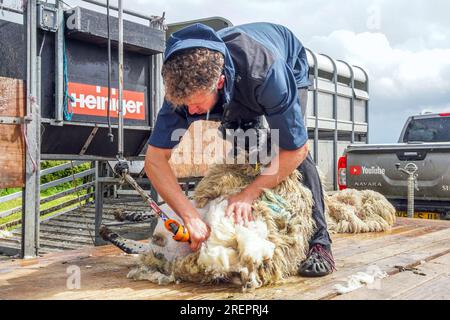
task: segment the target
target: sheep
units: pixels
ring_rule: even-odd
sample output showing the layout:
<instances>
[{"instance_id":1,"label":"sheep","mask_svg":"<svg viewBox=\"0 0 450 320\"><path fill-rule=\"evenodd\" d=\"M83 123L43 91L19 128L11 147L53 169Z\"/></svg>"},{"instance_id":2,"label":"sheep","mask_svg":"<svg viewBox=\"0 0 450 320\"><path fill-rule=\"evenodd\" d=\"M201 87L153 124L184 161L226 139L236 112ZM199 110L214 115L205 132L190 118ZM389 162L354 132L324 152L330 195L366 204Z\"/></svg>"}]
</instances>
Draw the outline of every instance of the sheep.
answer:
<instances>
[{"instance_id":1,"label":"sheep","mask_svg":"<svg viewBox=\"0 0 450 320\"><path fill-rule=\"evenodd\" d=\"M187 243L174 242L160 221L156 227L148 251L140 255L138 266L129 272L128 277L137 280L146 279L159 284L165 284L181 281L204 283L215 283L226 282L238 285L245 291L276 283L296 274L299 263L305 259L309 248L309 241L314 232L315 226L312 216L313 201L311 192L299 182L301 175L297 170L272 190L265 190L262 195L252 206L254 219L247 226L236 224L224 215L227 204L226 197L240 191L253 181L260 172L250 165L217 165L210 168L207 174L198 185L194 193L194 200L200 214L211 228L210 236L197 252L191 252ZM330 232L351 232L355 233L387 230L395 222L395 208L381 195L372 191L345 190L332 196L325 196L327 218Z\"/></svg>"}]
</instances>

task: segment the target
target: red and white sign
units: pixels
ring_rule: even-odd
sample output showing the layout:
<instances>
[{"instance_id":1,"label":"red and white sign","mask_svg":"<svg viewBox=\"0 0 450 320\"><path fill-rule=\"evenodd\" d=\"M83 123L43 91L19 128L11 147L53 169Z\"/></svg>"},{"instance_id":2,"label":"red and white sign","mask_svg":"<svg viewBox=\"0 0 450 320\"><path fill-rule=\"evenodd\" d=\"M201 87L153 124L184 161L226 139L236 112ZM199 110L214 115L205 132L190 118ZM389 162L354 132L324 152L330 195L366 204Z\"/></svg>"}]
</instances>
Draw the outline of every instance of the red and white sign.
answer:
<instances>
[{"instance_id":1,"label":"red and white sign","mask_svg":"<svg viewBox=\"0 0 450 320\"><path fill-rule=\"evenodd\" d=\"M107 117L108 97L108 88L99 86L70 82L68 84L68 92L72 99L71 105L73 113L77 115L98 116L103 117ZM144 92L124 90L123 93L123 113L125 119L145 120L146 111L145 108L145 97ZM111 117L118 117L118 90L115 88L111 88L111 102L110 113Z\"/></svg>"},{"instance_id":2,"label":"red and white sign","mask_svg":"<svg viewBox=\"0 0 450 320\"><path fill-rule=\"evenodd\" d=\"M350 166L350 175L358 175L358 176L362 174L362 170L361 166Z\"/></svg>"}]
</instances>

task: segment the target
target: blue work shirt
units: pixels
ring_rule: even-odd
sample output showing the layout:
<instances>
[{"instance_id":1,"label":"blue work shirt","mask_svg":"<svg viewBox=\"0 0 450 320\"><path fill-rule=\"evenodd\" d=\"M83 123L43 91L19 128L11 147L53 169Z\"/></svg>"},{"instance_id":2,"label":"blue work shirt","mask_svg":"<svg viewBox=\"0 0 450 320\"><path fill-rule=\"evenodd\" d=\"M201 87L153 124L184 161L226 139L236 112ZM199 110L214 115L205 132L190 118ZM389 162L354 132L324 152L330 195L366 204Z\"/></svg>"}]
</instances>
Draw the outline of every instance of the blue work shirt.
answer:
<instances>
[{"instance_id":1,"label":"blue work shirt","mask_svg":"<svg viewBox=\"0 0 450 320\"><path fill-rule=\"evenodd\" d=\"M305 48L290 30L282 26L269 23L255 23L230 27L217 32L207 26L197 23L173 33L168 40L164 60L169 59L172 54L188 48L203 47L221 52L225 58L224 72L225 78L225 86L221 93L219 101L210 112L211 118L220 119L224 110L223 105L227 105L232 110L231 114L238 120L250 120L264 114L271 129L279 129L279 145L281 149L292 150L297 149L305 145L308 139L307 131L304 124L298 94L298 88L307 87L310 83L308 77L308 65ZM206 119L206 115L190 115L185 107L174 108L168 101L165 101L159 113L151 136L149 140L150 145L161 148L174 148L179 142L179 137L172 139L172 133L177 129L187 129L193 121Z\"/></svg>"}]
</instances>

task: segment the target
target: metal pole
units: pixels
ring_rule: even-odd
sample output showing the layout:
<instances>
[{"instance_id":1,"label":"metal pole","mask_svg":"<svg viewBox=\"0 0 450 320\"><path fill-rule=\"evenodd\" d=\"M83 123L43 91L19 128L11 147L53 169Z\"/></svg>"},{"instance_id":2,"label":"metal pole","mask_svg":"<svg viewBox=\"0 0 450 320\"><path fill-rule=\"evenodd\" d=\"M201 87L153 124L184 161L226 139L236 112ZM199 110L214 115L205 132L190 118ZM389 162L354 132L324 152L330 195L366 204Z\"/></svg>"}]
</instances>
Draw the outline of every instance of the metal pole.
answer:
<instances>
[{"instance_id":1,"label":"metal pole","mask_svg":"<svg viewBox=\"0 0 450 320\"><path fill-rule=\"evenodd\" d=\"M63 121L64 87L63 89L64 81L64 76L63 72L64 66L63 58L64 50L64 16L61 4L59 0L56 0L55 5L57 10L58 24L58 28L55 34L55 110L55 124L63 125Z\"/></svg>"},{"instance_id":2,"label":"metal pole","mask_svg":"<svg viewBox=\"0 0 450 320\"><path fill-rule=\"evenodd\" d=\"M40 244L40 193L41 189L40 178L40 174L41 166L40 168L41 156L40 148L41 144L41 115L40 111L41 101L41 56L38 55L36 63L37 65L37 80L36 84L37 94L37 105L35 114L36 120L36 152L35 161L37 165L36 169L35 180L35 236L36 256L39 252Z\"/></svg>"},{"instance_id":3,"label":"metal pole","mask_svg":"<svg viewBox=\"0 0 450 320\"><path fill-rule=\"evenodd\" d=\"M152 21L159 18L160 17L146 15L135 11L127 9L123 9L122 12L129 15L145 20ZM103 2L98 1L94 0L82 0L82 1L96 5L105 8L108 6ZM111 9L119 11L120 10L119 8L112 5L111 4L110 9ZM119 2L119 6L120 8L120 4Z\"/></svg>"},{"instance_id":4,"label":"metal pole","mask_svg":"<svg viewBox=\"0 0 450 320\"><path fill-rule=\"evenodd\" d=\"M119 35L118 44L118 60L119 66L118 75L119 79L118 88L118 118L118 155L119 159L123 159L124 147L124 134L123 103L123 15L122 0L118 0L118 20L119 24L118 31Z\"/></svg>"},{"instance_id":5,"label":"metal pole","mask_svg":"<svg viewBox=\"0 0 450 320\"><path fill-rule=\"evenodd\" d=\"M313 58L314 62L314 84L313 99L314 107L313 105L315 119L314 136L314 145L313 156L315 164L318 165L318 159L319 155L318 151L319 133L318 104L318 62L317 57L315 53L309 49L306 48L307 51L309 51Z\"/></svg>"},{"instance_id":6,"label":"metal pole","mask_svg":"<svg viewBox=\"0 0 450 320\"><path fill-rule=\"evenodd\" d=\"M338 88L338 81L337 66L335 61L329 55L321 54L329 59L332 63L334 69L333 76L334 87L333 100L333 116L335 123L335 127L333 133L333 173L334 171L333 178L333 190L338 190L337 171L337 167L338 157L337 152L338 130L338 112L337 108Z\"/></svg>"},{"instance_id":7,"label":"metal pole","mask_svg":"<svg viewBox=\"0 0 450 320\"><path fill-rule=\"evenodd\" d=\"M37 102L37 59L36 54L37 50L36 45L36 34L37 30L36 17L36 0L27 1L26 21L25 21L27 33L27 80L26 91L27 95L26 106L26 117L29 123L25 124L26 154L25 183L25 189L23 195L22 238L22 258L32 258L37 256L38 252L38 245L36 240L39 236L38 223L39 225L39 173L40 167L39 163L40 153L39 133L40 127L40 113L39 106Z\"/></svg>"},{"instance_id":8,"label":"metal pole","mask_svg":"<svg viewBox=\"0 0 450 320\"><path fill-rule=\"evenodd\" d=\"M351 79L350 80L351 91L350 106L351 113L352 129L350 141L352 144L355 143L355 129L354 110L354 101L355 97L354 90L354 71L352 66L348 63L342 60L337 60L344 64L349 68L350 72Z\"/></svg>"},{"instance_id":9,"label":"metal pole","mask_svg":"<svg viewBox=\"0 0 450 320\"><path fill-rule=\"evenodd\" d=\"M95 161L95 223L94 227L95 239L95 245L97 246L105 244L99 233L101 224L102 224L103 203L104 183L100 181L100 178L103 177L103 161Z\"/></svg>"}]
</instances>

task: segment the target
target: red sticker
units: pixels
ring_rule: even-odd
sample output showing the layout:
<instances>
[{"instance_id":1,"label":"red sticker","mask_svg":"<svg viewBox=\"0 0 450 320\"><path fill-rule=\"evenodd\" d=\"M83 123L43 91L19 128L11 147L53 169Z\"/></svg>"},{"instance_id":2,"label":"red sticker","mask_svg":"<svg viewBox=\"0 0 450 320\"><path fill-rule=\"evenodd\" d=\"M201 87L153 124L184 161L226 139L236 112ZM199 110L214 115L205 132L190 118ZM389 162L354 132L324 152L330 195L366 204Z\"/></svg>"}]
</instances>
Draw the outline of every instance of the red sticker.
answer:
<instances>
[{"instance_id":1,"label":"red sticker","mask_svg":"<svg viewBox=\"0 0 450 320\"><path fill-rule=\"evenodd\" d=\"M96 116L107 117L108 95L108 88L106 87L69 82L68 85L68 91L72 99L71 105L73 113L79 115ZM125 119L145 120L146 111L145 104L145 97L144 92L124 90L123 93L123 113ZM110 113L112 117L118 117L118 91L116 88L112 88L111 93L111 104Z\"/></svg>"},{"instance_id":2,"label":"red sticker","mask_svg":"<svg viewBox=\"0 0 450 320\"><path fill-rule=\"evenodd\" d=\"M362 174L362 170L361 166L350 166L350 174L353 175L360 175Z\"/></svg>"}]
</instances>

